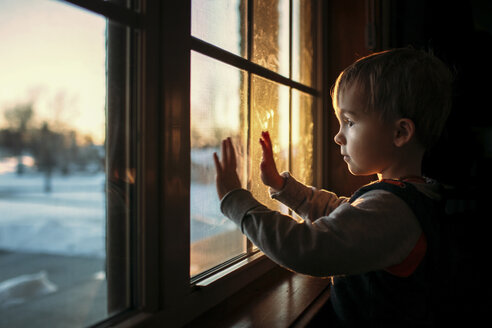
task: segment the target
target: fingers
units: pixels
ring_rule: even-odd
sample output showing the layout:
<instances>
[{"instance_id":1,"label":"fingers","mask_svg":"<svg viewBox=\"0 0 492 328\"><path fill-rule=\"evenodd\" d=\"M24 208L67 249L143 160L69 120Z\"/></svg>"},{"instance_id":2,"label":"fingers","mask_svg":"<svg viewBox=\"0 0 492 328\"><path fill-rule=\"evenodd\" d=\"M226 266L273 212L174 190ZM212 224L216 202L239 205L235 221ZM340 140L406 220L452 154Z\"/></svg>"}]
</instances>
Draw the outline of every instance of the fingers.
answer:
<instances>
[{"instance_id":1,"label":"fingers","mask_svg":"<svg viewBox=\"0 0 492 328\"><path fill-rule=\"evenodd\" d=\"M236 161L235 150L232 141L232 140L230 137L227 139L228 143L228 149L229 163L235 170L236 166Z\"/></svg>"},{"instance_id":2,"label":"fingers","mask_svg":"<svg viewBox=\"0 0 492 328\"><path fill-rule=\"evenodd\" d=\"M217 174L220 174L222 171L222 167L217 154L218 153L214 152L213 156L216 169Z\"/></svg>"},{"instance_id":3,"label":"fingers","mask_svg":"<svg viewBox=\"0 0 492 328\"><path fill-rule=\"evenodd\" d=\"M260 139L260 143L262 147L263 153L265 155L267 155L273 157L273 153L270 136L269 137L269 133L266 131L262 132L262 136Z\"/></svg>"},{"instance_id":4,"label":"fingers","mask_svg":"<svg viewBox=\"0 0 492 328\"><path fill-rule=\"evenodd\" d=\"M261 138L260 137L259 141L262 148L263 153L265 156L265 152L266 154L268 150L264 140Z\"/></svg>"},{"instance_id":5,"label":"fingers","mask_svg":"<svg viewBox=\"0 0 492 328\"><path fill-rule=\"evenodd\" d=\"M221 153L222 165L223 167L227 167L228 159L228 154L227 143L226 139L224 139L222 140L221 149Z\"/></svg>"},{"instance_id":6,"label":"fingers","mask_svg":"<svg viewBox=\"0 0 492 328\"><path fill-rule=\"evenodd\" d=\"M215 163L220 165L220 167L221 171L227 168L237 169L236 168L236 161L235 150L231 139L230 137L222 140L221 149L221 154L222 162L221 164L217 157L217 163ZM217 156L215 154L214 156L214 161Z\"/></svg>"},{"instance_id":7,"label":"fingers","mask_svg":"<svg viewBox=\"0 0 492 328\"><path fill-rule=\"evenodd\" d=\"M267 146L267 148L271 150L272 148L272 144L270 136L268 131L264 131L263 133L262 131L262 136L264 139Z\"/></svg>"}]
</instances>

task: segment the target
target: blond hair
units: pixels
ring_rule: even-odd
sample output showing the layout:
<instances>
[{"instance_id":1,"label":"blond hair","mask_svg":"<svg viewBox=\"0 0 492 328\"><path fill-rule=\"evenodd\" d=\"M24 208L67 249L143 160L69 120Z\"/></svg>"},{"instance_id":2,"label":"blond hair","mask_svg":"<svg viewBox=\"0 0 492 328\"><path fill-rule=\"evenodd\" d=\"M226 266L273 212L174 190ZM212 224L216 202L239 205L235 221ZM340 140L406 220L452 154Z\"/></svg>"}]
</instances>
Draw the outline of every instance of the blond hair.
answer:
<instances>
[{"instance_id":1,"label":"blond hair","mask_svg":"<svg viewBox=\"0 0 492 328\"><path fill-rule=\"evenodd\" d=\"M416 127L416 135L419 142L426 148L433 146L441 134L451 108L452 80L452 74L443 62L430 53L409 48L400 48L372 54L358 60L344 70L338 77L332 91L333 106L337 110L339 96L344 90L355 85L362 93L367 101L365 110L376 112L382 121L389 121L399 118L407 118L412 120Z\"/></svg>"}]
</instances>

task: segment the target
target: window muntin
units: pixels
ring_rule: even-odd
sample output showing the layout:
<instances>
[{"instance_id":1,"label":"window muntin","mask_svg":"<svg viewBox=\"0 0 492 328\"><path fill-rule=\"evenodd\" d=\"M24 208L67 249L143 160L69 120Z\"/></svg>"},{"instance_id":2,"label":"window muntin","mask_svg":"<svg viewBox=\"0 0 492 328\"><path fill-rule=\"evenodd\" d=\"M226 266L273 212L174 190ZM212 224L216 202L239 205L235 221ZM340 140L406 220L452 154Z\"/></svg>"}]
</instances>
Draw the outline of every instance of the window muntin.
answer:
<instances>
[{"instance_id":1,"label":"window muntin","mask_svg":"<svg viewBox=\"0 0 492 328\"><path fill-rule=\"evenodd\" d=\"M130 231L133 206L132 191L137 185L129 113L127 43L130 29L109 21L105 17L62 2L46 0L22 1L6 1L0 2L0 71L0 188L0 208L4 214L0 221L0 326L30 327L34 321L38 327L64 326L79 327L94 324L132 306L130 284Z\"/></svg>"},{"instance_id":2,"label":"window muntin","mask_svg":"<svg viewBox=\"0 0 492 328\"><path fill-rule=\"evenodd\" d=\"M128 1L124 0L101 1L66 0L126 25L138 28L134 30L125 29L127 40L131 41L134 35L146 37L121 47L119 57L126 58L127 67L121 84L113 91L121 96L122 106L121 118L125 120L120 125L125 146L120 147L126 154L117 170L110 170L121 183L115 194L125 208L121 211L126 214L120 225L139 235L121 234L121 240L125 239L132 243L120 248L127 254L138 254L135 261L127 258L120 264L132 272L129 283L127 272L123 278L139 293L123 296L123 301L129 304L138 303L147 313L133 317L139 310L124 313L125 318L131 317L132 322L158 323L169 316L171 324L183 323L210 306L263 272L265 261L256 262L244 272L235 272L233 276L203 288L189 285L188 240L184 234L188 233L189 186L185 183L190 164L188 146L189 107L187 103L189 80L187 57L188 46L190 5L187 1L172 2L155 0ZM213 49L216 45L200 44L199 39L192 37L191 48L207 56L230 64L247 72L247 85L251 86L252 73L288 87L291 93L295 88L316 97L315 85L309 87L296 82L291 73L284 75L244 63L253 63L251 57L251 46L245 51L248 55L222 57L221 52ZM86 309L92 306L89 312L97 310L94 304L86 303L79 299L78 315L74 320L84 317ZM131 2L140 3L145 15L126 9ZM132 199L136 192L139 196L138 220L134 220L135 210ZM128 84L136 68L137 84L143 82L142 89L134 90L133 80ZM248 42L252 44L252 21L248 20L246 28ZM91 288L85 288L86 294L94 298L100 297ZM252 17L252 2L241 1ZM142 141L137 152L134 146L136 132ZM41 316L34 316L29 319L41 326ZM251 104L251 87L248 87L246 101ZM108 118L107 126L119 120L114 116ZM129 110L136 104L139 110L137 115ZM136 281L132 273L145 274ZM186 319L177 314L185 312L191 314ZM123 315L105 323L124 320ZM135 241L139 241L137 250L132 247ZM223 283L229 286L225 292ZM134 164L138 158L139 168ZM113 269L113 274L122 273ZM137 132L135 124L140 124ZM235 287L229 289L231 282ZM137 230L134 221L138 221ZM101 279L104 275L95 275ZM248 160L248 171L251 164ZM66 44L74 44L74 40ZM112 63L111 56L107 60Z\"/></svg>"},{"instance_id":3,"label":"window muntin","mask_svg":"<svg viewBox=\"0 0 492 328\"><path fill-rule=\"evenodd\" d=\"M246 26L247 36L232 37L241 40L239 50L232 54L218 50L214 47L225 48L219 40L210 36L213 30L219 28L216 23L192 19L191 92L191 136L192 144L201 138L193 127L194 122L201 122L199 116L206 117L206 112L196 111L194 105L199 97L198 93L208 88L203 86L195 87L194 77L203 69L194 63L198 52L205 58L210 57L236 67L244 72L241 79L242 100L238 103L239 107L229 109L229 115L234 115L234 122L240 117L242 129L241 140L236 142L240 155L241 166L239 173L244 184L262 202L275 209L288 213L285 207L270 199L267 190L260 180L259 165L261 158L261 148L258 142L261 131L268 130L272 136L277 164L280 171L289 170L302 181L313 183L314 112L316 96L314 69L314 47L316 23L312 11L314 1L295 1L283 0L273 1L253 0L234 2L232 11L239 21L234 21L233 26L220 25L221 31L228 30L235 35L238 30L242 33L243 19L248 18ZM208 134L225 136L220 125L228 125L227 119L224 115L221 120L209 125L205 123ZM217 115L214 106L220 106L225 102L218 97L214 98L209 94L225 92L220 90L207 93L210 98L206 106L211 117ZM214 186L210 184L210 192L214 194L206 206L219 209L219 203L215 193ZM200 262L191 242L191 267L196 267L195 262ZM196 205L192 186L190 201L191 212ZM255 249L248 241L243 253L247 254ZM207 11L214 12L215 2L207 2ZM201 25L207 26L207 34L200 35ZM213 164L210 152L208 161L214 175ZM191 6L203 6L203 2L193 1ZM191 175L195 174L192 152ZM222 214L217 214L216 218L208 218L212 221L222 218ZM193 232L200 228L193 226L193 218L191 222ZM304 19L309 19L311 24L304 24ZM237 83L237 79L231 79L231 84ZM238 91L232 91L233 98ZM300 61L294 63L293 58ZM215 265L222 264L218 260ZM251 40L249 45L245 40ZM236 55L244 56L239 59Z\"/></svg>"}]
</instances>

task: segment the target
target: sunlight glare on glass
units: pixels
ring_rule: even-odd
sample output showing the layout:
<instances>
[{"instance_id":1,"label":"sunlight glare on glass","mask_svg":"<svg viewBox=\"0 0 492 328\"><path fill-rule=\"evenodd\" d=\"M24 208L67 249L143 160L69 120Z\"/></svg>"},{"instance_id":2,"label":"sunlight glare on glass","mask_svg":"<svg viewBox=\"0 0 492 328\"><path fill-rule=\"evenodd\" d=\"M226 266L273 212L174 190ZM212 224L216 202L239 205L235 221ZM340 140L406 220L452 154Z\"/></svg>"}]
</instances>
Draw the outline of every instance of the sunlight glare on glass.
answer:
<instances>
[{"instance_id":1,"label":"sunlight glare on glass","mask_svg":"<svg viewBox=\"0 0 492 328\"><path fill-rule=\"evenodd\" d=\"M93 275L97 272L105 272L107 263L106 242L106 203L105 145L106 123L106 18L62 1L46 0L0 0L0 213L0 283L14 279L25 282L20 288L0 288L0 327L71 327L90 326L108 316L107 282L104 274ZM54 286L49 293L36 294L36 286ZM16 305L7 308L2 306L7 303Z\"/></svg>"},{"instance_id":2,"label":"sunlight glare on glass","mask_svg":"<svg viewBox=\"0 0 492 328\"><path fill-rule=\"evenodd\" d=\"M51 122L78 131L79 136L86 135L91 137L94 143L103 144L105 135L105 96L106 92L105 65L106 19L63 3L50 0L2 0L0 14L0 100L0 127L4 127L6 123L2 112L6 109L22 103L32 103L35 113L33 120Z\"/></svg>"},{"instance_id":3,"label":"sunlight glare on glass","mask_svg":"<svg viewBox=\"0 0 492 328\"><path fill-rule=\"evenodd\" d=\"M275 112L272 108L267 110L257 111L255 112L257 123L261 128L264 131L268 131L268 129L273 127L274 125L275 116Z\"/></svg>"}]
</instances>

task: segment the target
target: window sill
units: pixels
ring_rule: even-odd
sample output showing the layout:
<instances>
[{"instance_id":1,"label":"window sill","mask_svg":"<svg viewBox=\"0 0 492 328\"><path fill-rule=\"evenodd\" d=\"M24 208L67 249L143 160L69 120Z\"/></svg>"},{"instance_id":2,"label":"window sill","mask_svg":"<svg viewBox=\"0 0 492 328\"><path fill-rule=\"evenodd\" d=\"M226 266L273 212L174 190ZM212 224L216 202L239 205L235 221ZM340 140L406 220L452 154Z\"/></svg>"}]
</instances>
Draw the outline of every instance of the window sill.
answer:
<instances>
[{"instance_id":1,"label":"window sill","mask_svg":"<svg viewBox=\"0 0 492 328\"><path fill-rule=\"evenodd\" d=\"M312 319L329 297L329 288L330 280L302 275L291 272L279 267L276 267L202 315L190 322L186 327L231 327L235 326L246 327L302 327Z\"/></svg>"},{"instance_id":2,"label":"window sill","mask_svg":"<svg viewBox=\"0 0 492 328\"><path fill-rule=\"evenodd\" d=\"M246 257L238 262L231 265L196 282L194 285L197 288L206 288L216 282L222 279L227 279L232 276L236 275L249 266L253 265L265 259L264 258L264 254L260 252L256 252L258 253Z\"/></svg>"}]
</instances>

